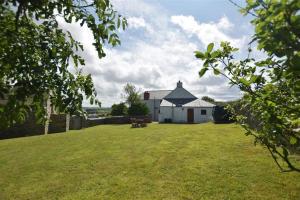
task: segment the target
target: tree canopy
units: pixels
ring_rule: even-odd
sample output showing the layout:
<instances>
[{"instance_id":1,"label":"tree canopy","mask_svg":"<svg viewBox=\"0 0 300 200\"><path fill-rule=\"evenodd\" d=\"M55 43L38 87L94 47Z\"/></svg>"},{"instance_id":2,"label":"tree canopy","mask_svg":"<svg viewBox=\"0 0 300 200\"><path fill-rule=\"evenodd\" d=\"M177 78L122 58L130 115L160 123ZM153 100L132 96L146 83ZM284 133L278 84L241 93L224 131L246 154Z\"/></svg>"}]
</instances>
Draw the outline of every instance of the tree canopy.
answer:
<instances>
[{"instance_id":1,"label":"tree canopy","mask_svg":"<svg viewBox=\"0 0 300 200\"><path fill-rule=\"evenodd\" d=\"M203 96L201 99L210 103L215 104L216 102L214 99L208 96Z\"/></svg>"},{"instance_id":2,"label":"tree canopy","mask_svg":"<svg viewBox=\"0 0 300 200\"><path fill-rule=\"evenodd\" d=\"M124 29L127 25L126 19L116 12L109 0L96 0L92 1L82 0L70 0L56 1L44 0L40 1L32 0L2 0L0 7L0 25L1 29L0 36L0 99L5 99L5 103L0 106L0 115L1 125L6 127L18 122L22 122L26 117L28 111L34 110L37 117L41 120L45 119L45 103L47 99L50 99L52 106L59 111L71 113L82 109L82 102L85 96L92 103L99 103L96 98L96 91L90 74L83 73L82 68L84 64L84 60L79 54L85 47L72 37L72 33L65 30L58 24L58 18L63 19L67 23L77 22L82 26L86 26L92 31L94 39L94 46L98 53L98 57L101 58L105 56L104 45L108 44L114 46L120 44L120 40L117 34L119 27ZM70 66L75 67L75 73L70 72Z\"/></svg>"},{"instance_id":3,"label":"tree canopy","mask_svg":"<svg viewBox=\"0 0 300 200\"><path fill-rule=\"evenodd\" d=\"M137 103L141 102L141 96L140 98L139 90L132 84L128 83L124 86L123 90L124 88L124 93L123 95L126 101L126 102L129 106L133 104L137 104Z\"/></svg>"},{"instance_id":4,"label":"tree canopy","mask_svg":"<svg viewBox=\"0 0 300 200\"><path fill-rule=\"evenodd\" d=\"M223 75L228 79L231 85L237 86L244 92L244 96L242 100L242 105L247 108L252 117L255 118L258 124L253 128L247 120L247 113L236 113L236 120L245 128L247 135L251 135L255 137L255 143L259 143L265 146L271 154L279 168L283 171L296 171L300 172L299 164L293 156L300 153L300 134L299 130L300 108L300 14L299 16L300 2L296 0L271 1L267 0L258 1L248 0L246 7L240 10L244 14L250 14L254 17L251 23L256 28L251 43L256 42L258 49L266 53L266 59L258 60L251 55L252 49L249 48L248 56L242 60L235 59L235 52L239 50L233 47L227 42L221 42L220 49L214 50L214 43L209 44L205 52L196 51L195 56L204 61L203 66L199 73L201 77L209 70L213 71L215 75Z\"/></svg>"}]
</instances>

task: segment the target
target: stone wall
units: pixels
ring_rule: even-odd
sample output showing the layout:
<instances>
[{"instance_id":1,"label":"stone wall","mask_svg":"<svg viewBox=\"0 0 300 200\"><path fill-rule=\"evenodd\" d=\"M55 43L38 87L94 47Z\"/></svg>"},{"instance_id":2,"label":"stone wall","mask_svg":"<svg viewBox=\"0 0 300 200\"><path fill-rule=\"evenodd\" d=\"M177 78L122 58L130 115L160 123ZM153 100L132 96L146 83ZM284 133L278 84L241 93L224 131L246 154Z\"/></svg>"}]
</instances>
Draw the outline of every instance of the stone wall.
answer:
<instances>
[{"instance_id":1,"label":"stone wall","mask_svg":"<svg viewBox=\"0 0 300 200\"><path fill-rule=\"evenodd\" d=\"M152 121L151 115L146 115L148 116L120 116L104 118L88 119L84 119L86 118L76 116L72 116L70 122L70 130L78 130L82 128L85 128L99 125L110 124L130 124L131 122L131 118L143 119L147 122L145 123L151 123Z\"/></svg>"},{"instance_id":2,"label":"stone wall","mask_svg":"<svg viewBox=\"0 0 300 200\"><path fill-rule=\"evenodd\" d=\"M47 133L52 133L65 132L69 130L69 126L68 128L69 122L67 121L68 117L66 114L53 114L50 116L49 127L49 132Z\"/></svg>"},{"instance_id":3,"label":"stone wall","mask_svg":"<svg viewBox=\"0 0 300 200\"><path fill-rule=\"evenodd\" d=\"M147 123L151 123L152 121L151 115L145 116L124 116L104 118L94 119L85 119L84 117L76 116L69 117L68 115L64 114L51 114L48 127L48 133L54 133L65 132L69 130L79 130L83 128L106 124L131 124L131 118L144 119ZM47 129L44 124L36 124L35 118L33 114L30 114L27 119L23 124L18 124L13 127L4 130L0 130L0 139L4 139L20 137L36 135L40 135L44 134Z\"/></svg>"},{"instance_id":4,"label":"stone wall","mask_svg":"<svg viewBox=\"0 0 300 200\"><path fill-rule=\"evenodd\" d=\"M44 133L45 127L43 124L37 124L35 118L33 114L29 114L29 115L26 120L23 124L16 124L15 126L5 129L0 130L0 139L6 139L20 137L38 135L40 135Z\"/></svg>"},{"instance_id":5,"label":"stone wall","mask_svg":"<svg viewBox=\"0 0 300 200\"><path fill-rule=\"evenodd\" d=\"M71 116L70 119L70 124L69 129L72 130L79 130L85 127L85 123L86 119L85 121L84 117L80 116Z\"/></svg>"},{"instance_id":6,"label":"stone wall","mask_svg":"<svg viewBox=\"0 0 300 200\"><path fill-rule=\"evenodd\" d=\"M44 134L46 129L44 124L37 124L34 114L30 113L27 118L25 122L22 124L17 124L12 127L6 129L0 130L0 139L5 139L21 137L37 135L42 135ZM65 114L52 114L50 118L48 130L48 133L53 133L64 132L69 130L68 123L69 125L67 118L69 117Z\"/></svg>"}]
</instances>

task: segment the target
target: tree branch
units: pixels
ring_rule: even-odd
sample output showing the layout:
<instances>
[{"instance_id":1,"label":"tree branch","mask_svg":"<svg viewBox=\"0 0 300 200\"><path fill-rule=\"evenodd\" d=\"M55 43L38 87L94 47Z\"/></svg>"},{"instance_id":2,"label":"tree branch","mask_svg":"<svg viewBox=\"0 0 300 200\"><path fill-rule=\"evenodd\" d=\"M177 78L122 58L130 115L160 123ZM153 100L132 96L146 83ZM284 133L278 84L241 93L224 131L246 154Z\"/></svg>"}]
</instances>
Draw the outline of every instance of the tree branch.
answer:
<instances>
[{"instance_id":1,"label":"tree branch","mask_svg":"<svg viewBox=\"0 0 300 200\"><path fill-rule=\"evenodd\" d=\"M232 0L228 0L228 1L237 7L241 9L245 9L244 8L233 1ZM247 11L247 13L255 17L259 17L257 15L249 11Z\"/></svg>"}]
</instances>

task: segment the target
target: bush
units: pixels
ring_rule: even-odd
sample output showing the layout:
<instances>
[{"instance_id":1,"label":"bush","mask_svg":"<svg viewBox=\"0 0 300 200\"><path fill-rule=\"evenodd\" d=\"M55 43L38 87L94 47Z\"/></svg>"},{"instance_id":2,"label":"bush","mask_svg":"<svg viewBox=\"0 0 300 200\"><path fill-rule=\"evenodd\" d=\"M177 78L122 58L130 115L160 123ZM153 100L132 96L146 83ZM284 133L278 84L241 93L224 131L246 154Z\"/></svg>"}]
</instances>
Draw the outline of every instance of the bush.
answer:
<instances>
[{"instance_id":1,"label":"bush","mask_svg":"<svg viewBox=\"0 0 300 200\"><path fill-rule=\"evenodd\" d=\"M126 103L121 103L119 104L113 104L112 106L111 115L114 116L122 116L127 115L128 108L127 107L125 104Z\"/></svg>"},{"instance_id":2,"label":"bush","mask_svg":"<svg viewBox=\"0 0 300 200\"><path fill-rule=\"evenodd\" d=\"M149 114L149 110L145 103L139 102L137 103L135 103L130 106L128 110L128 115L133 116L138 116L145 115Z\"/></svg>"},{"instance_id":3,"label":"bush","mask_svg":"<svg viewBox=\"0 0 300 200\"><path fill-rule=\"evenodd\" d=\"M230 118L232 117L231 113L227 110L226 110L224 106L215 106L213 110L213 114L212 112L213 118L215 123L230 123L234 121Z\"/></svg>"}]
</instances>

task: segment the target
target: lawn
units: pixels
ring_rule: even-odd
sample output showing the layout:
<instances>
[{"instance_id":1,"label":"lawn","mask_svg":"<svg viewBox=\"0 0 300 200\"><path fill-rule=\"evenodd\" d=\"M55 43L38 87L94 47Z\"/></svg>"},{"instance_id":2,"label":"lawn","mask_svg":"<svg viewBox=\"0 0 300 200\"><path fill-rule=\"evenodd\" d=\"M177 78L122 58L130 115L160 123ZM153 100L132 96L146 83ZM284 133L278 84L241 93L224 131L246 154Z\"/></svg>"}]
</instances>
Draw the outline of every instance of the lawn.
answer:
<instances>
[{"instance_id":1,"label":"lawn","mask_svg":"<svg viewBox=\"0 0 300 200\"><path fill-rule=\"evenodd\" d=\"M44 136L38 136L0 141L0 200L11 199L71 199L114 199L118 200L133 199L168 199L172 200L211 199L300 199L300 173L280 173L267 151L259 146L254 147L252 138L244 135L242 129L235 124L218 125L208 123L197 125L183 125L151 124L148 128L138 129L131 129L129 125L103 125L82 130Z\"/></svg>"}]
</instances>

